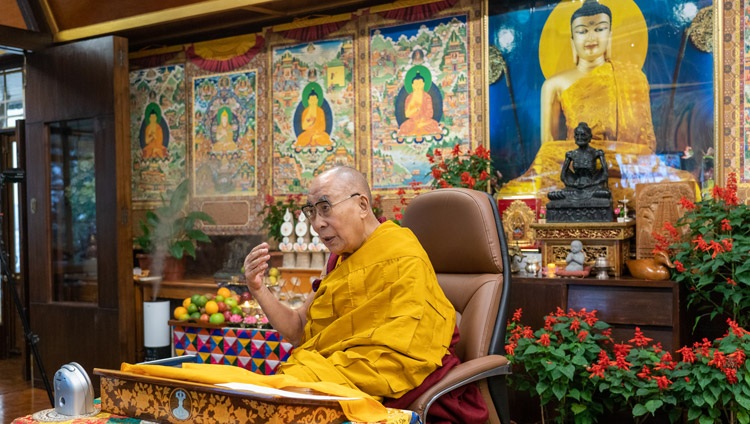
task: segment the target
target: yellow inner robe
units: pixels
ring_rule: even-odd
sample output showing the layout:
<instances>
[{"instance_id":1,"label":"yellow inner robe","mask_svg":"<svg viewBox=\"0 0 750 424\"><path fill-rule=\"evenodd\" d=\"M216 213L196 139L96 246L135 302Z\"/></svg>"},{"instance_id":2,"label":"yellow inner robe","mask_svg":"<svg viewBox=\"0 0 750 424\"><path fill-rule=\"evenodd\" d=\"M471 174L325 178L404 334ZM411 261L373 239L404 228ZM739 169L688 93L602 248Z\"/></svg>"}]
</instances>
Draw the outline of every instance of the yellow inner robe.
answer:
<instances>
[{"instance_id":1,"label":"yellow inner robe","mask_svg":"<svg viewBox=\"0 0 750 424\"><path fill-rule=\"evenodd\" d=\"M380 225L361 247L324 278L308 312L303 342L277 372L294 376L303 381L327 381L358 389L373 396L397 398L420 385L424 379L440 365L450 343L456 322L455 311L438 284L435 273L427 255L412 232L389 221Z\"/></svg>"},{"instance_id":2,"label":"yellow inner robe","mask_svg":"<svg viewBox=\"0 0 750 424\"><path fill-rule=\"evenodd\" d=\"M574 131L580 122L586 122L592 130L591 147L604 150L609 172L608 184L614 199L634 198L635 184L671 181L695 181L694 176L688 172L667 166L654 154L656 142L651 114L648 81L640 69L630 64L608 61L574 83L559 96L566 120L567 140L557 140L543 143L529 169L521 176L509 182L500 191L500 196L537 193L543 194L565 187L559 179L566 152L577 148L574 141Z\"/></svg>"}]
</instances>

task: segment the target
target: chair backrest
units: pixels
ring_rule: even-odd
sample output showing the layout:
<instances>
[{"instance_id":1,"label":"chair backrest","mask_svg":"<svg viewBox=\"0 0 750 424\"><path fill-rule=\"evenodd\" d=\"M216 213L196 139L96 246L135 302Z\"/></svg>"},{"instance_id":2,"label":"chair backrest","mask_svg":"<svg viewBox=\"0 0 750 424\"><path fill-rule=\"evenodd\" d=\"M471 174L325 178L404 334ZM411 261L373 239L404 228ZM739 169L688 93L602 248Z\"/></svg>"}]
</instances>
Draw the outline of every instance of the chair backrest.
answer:
<instances>
[{"instance_id":1,"label":"chair backrest","mask_svg":"<svg viewBox=\"0 0 750 424\"><path fill-rule=\"evenodd\" d=\"M510 265L507 246L496 202L488 193L462 188L446 188L426 192L412 199L403 216L402 225L411 229L420 241L431 261L443 290L456 309L461 339L457 347L457 354L464 361L490 354L504 355L505 329L508 310L510 279Z\"/></svg>"}]
</instances>

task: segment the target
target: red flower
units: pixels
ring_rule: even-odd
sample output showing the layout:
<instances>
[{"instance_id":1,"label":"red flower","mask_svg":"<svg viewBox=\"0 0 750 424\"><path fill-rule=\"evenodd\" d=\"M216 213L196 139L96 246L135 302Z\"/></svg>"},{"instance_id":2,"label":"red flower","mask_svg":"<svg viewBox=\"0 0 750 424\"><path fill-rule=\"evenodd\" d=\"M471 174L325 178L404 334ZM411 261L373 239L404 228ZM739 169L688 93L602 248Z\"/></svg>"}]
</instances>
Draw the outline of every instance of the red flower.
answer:
<instances>
[{"instance_id":1,"label":"red flower","mask_svg":"<svg viewBox=\"0 0 750 424\"><path fill-rule=\"evenodd\" d=\"M597 310L593 310L590 312L585 312L585 308L583 309L582 310L582 317L584 321L585 322L590 326L594 326L595 324L598 320L596 317Z\"/></svg>"},{"instance_id":2,"label":"red flower","mask_svg":"<svg viewBox=\"0 0 750 424\"><path fill-rule=\"evenodd\" d=\"M738 382L737 375L737 369L733 368L723 368L722 370L726 376L727 377L727 381L731 384L735 384Z\"/></svg>"},{"instance_id":3,"label":"red flower","mask_svg":"<svg viewBox=\"0 0 750 424\"><path fill-rule=\"evenodd\" d=\"M726 282L727 282L728 285L733 286L737 286L737 282L736 282L731 278L727 278Z\"/></svg>"},{"instance_id":4,"label":"red flower","mask_svg":"<svg viewBox=\"0 0 750 424\"><path fill-rule=\"evenodd\" d=\"M540 337L538 341L539 344L543 346L548 347L550 344L550 337L548 333L543 333Z\"/></svg>"},{"instance_id":5,"label":"red flower","mask_svg":"<svg viewBox=\"0 0 750 424\"><path fill-rule=\"evenodd\" d=\"M459 145L458 143L453 147L452 151L452 155L455 156L459 156L461 153L460 143Z\"/></svg>"},{"instance_id":6,"label":"red flower","mask_svg":"<svg viewBox=\"0 0 750 424\"><path fill-rule=\"evenodd\" d=\"M750 334L750 332L739 326L736 321L735 321L728 317L727 322L730 327L732 332L738 337L743 337L741 336L746 335Z\"/></svg>"},{"instance_id":7,"label":"red flower","mask_svg":"<svg viewBox=\"0 0 750 424\"><path fill-rule=\"evenodd\" d=\"M683 272L686 270L683 264L679 261L676 260L673 262L678 272Z\"/></svg>"},{"instance_id":8,"label":"red flower","mask_svg":"<svg viewBox=\"0 0 750 424\"><path fill-rule=\"evenodd\" d=\"M636 346L640 347L647 346L654 339L650 338L647 338L640 329L641 328L637 327L635 329L635 336L633 339L629 340L630 343L634 343Z\"/></svg>"},{"instance_id":9,"label":"red flower","mask_svg":"<svg viewBox=\"0 0 750 424\"><path fill-rule=\"evenodd\" d=\"M701 342L695 342L694 345L698 350L698 352L701 356L705 357L709 357L710 353L710 349L712 344L707 338L703 338Z\"/></svg>"},{"instance_id":10,"label":"red flower","mask_svg":"<svg viewBox=\"0 0 750 424\"><path fill-rule=\"evenodd\" d=\"M739 349L736 350L736 351L726 356L731 359L731 361L735 364L733 364L735 368L738 368L742 366L745 362L746 358L746 354L743 350Z\"/></svg>"},{"instance_id":11,"label":"red flower","mask_svg":"<svg viewBox=\"0 0 750 424\"><path fill-rule=\"evenodd\" d=\"M596 377L604 379L605 378L605 374L604 373L606 369L605 367L599 364L594 364L591 366L586 368L590 373L589 378L592 378Z\"/></svg>"},{"instance_id":12,"label":"red flower","mask_svg":"<svg viewBox=\"0 0 750 424\"><path fill-rule=\"evenodd\" d=\"M731 252L733 247L733 239L729 238L725 238L721 240L721 243L726 252Z\"/></svg>"},{"instance_id":13,"label":"red flower","mask_svg":"<svg viewBox=\"0 0 750 424\"><path fill-rule=\"evenodd\" d=\"M696 239L692 240L692 242L696 245L694 249L697 250L706 251L710 248L709 247L708 243L704 240L702 235L698 235Z\"/></svg>"},{"instance_id":14,"label":"red flower","mask_svg":"<svg viewBox=\"0 0 750 424\"><path fill-rule=\"evenodd\" d=\"M468 171L464 171L461 175L461 183L465 185L469 188L473 189L475 182L475 180Z\"/></svg>"},{"instance_id":15,"label":"red flower","mask_svg":"<svg viewBox=\"0 0 750 424\"><path fill-rule=\"evenodd\" d=\"M552 331L554 325L557 321L556 317L551 315L549 315L545 317L545 322L544 329L548 331Z\"/></svg>"},{"instance_id":16,"label":"red flower","mask_svg":"<svg viewBox=\"0 0 750 424\"><path fill-rule=\"evenodd\" d=\"M483 159L489 159L490 157L490 151L480 144L475 150L473 154Z\"/></svg>"},{"instance_id":17,"label":"red flower","mask_svg":"<svg viewBox=\"0 0 750 424\"><path fill-rule=\"evenodd\" d=\"M529 326L525 326L522 331L521 336L524 338L532 338L534 337L534 333L531 327Z\"/></svg>"},{"instance_id":18,"label":"red flower","mask_svg":"<svg viewBox=\"0 0 750 424\"><path fill-rule=\"evenodd\" d=\"M580 321L577 319L573 319L570 325L570 330L576 332L574 331L578 331L580 328Z\"/></svg>"},{"instance_id":19,"label":"red flower","mask_svg":"<svg viewBox=\"0 0 750 424\"><path fill-rule=\"evenodd\" d=\"M586 330L581 330L578 335L578 339L580 342L584 342L588 336L589 334L590 333Z\"/></svg>"},{"instance_id":20,"label":"red flower","mask_svg":"<svg viewBox=\"0 0 750 424\"><path fill-rule=\"evenodd\" d=\"M676 352L681 354L682 356L682 362L690 363L694 363L696 361L696 357L692 349L686 346L685 346L680 349Z\"/></svg>"},{"instance_id":21,"label":"red flower","mask_svg":"<svg viewBox=\"0 0 750 424\"><path fill-rule=\"evenodd\" d=\"M721 230L724 231L732 231L732 227L728 219L727 220L726 218L721 221Z\"/></svg>"},{"instance_id":22,"label":"red flower","mask_svg":"<svg viewBox=\"0 0 750 424\"><path fill-rule=\"evenodd\" d=\"M438 168L433 168L432 171L432 175L434 179L440 179L442 176L443 172L444 171Z\"/></svg>"},{"instance_id":23,"label":"red flower","mask_svg":"<svg viewBox=\"0 0 750 424\"><path fill-rule=\"evenodd\" d=\"M714 349L713 353L713 357L708 363L709 366L713 366L719 369L725 368L727 361L726 355L722 352Z\"/></svg>"},{"instance_id":24,"label":"red flower","mask_svg":"<svg viewBox=\"0 0 750 424\"><path fill-rule=\"evenodd\" d=\"M679 203L683 208L687 210L691 210L695 209L696 206L694 202L684 197L682 197L679 202Z\"/></svg>"},{"instance_id":25,"label":"red flower","mask_svg":"<svg viewBox=\"0 0 750 424\"><path fill-rule=\"evenodd\" d=\"M723 245L713 240L709 243L709 250L713 251L712 255L712 259L715 259L716 255L721 253L725 251Z\"/></svg>"},{"instance_id":26,"label":"red flower","mask_svg":"<svg viewBox=\"0 0 750 424\"><path fill-rule=\"evenodd\" d=\"M514 322L520 322L522 315L522 308L518 308L513 313L511 321Z\"/></svg>"},{"instance_id":27,"label":"red flower","mask_svg":"<svg viewBox=\"0 0 750 424\"><path fill-rule=\"evenodd\" d=\"M676 362L672 360L672 355L667 351L661 358L660 362L654 366L654 370L672 370L676 367Z\"/></svg>"},{"instance_id":28,"label":"red flower","mask_svg":"<svg viewBox=\"0 0 750 424\"><path fill-rule=\"evenodd\" d=\"M489 178L489 174L485 171L487 170L482 170L479 176L479 180L484 181L485 181Z\"/></svg>"},{"instance_id":29,"label":"red flower","mask_svg":"<svg viewBox=\"0 0 750 424\"><path fill-rule=\"evenodd\" d=\"M265 199L265 204L267 205L271 205L273 204L275 200L273 196L269 194L266 194Z\"/></svg>"},{"instance_id":30,"label":"red flower","mask_svg":"<svg viewBox=\"0 0 750 424\"><path fill-rule=\"evenodd\" d=\"M657 385L660 390L664 390L668 388L673 383L665 376L658 376L657 378L656 376Z\"/></svg>"},{"instance_id":31,"label":"red flower","mask_svg":"<svg viewBox=\"0 0 750 424\"><path fill-rule=\"evenodd\" d=\"M641 372L636 374L637 376L638 377L642 379L647 380L651 379L651 372L647 365L643 365Z\"/></svg>"}]
</instances>

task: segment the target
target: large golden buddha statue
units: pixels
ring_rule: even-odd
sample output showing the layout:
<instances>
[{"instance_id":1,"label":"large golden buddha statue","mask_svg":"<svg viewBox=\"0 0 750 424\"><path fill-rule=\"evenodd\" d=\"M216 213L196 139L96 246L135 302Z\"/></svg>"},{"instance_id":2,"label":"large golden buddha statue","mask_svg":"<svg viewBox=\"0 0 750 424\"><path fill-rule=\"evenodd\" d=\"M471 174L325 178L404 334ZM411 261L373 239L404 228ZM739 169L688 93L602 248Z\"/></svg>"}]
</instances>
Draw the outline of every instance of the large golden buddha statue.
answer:
<instances>
[{"instance_id":1,"label":"large golden buddha statue","mask_svg":"<svg viewBox=\"0 0 750 424\"><path fill-rule=\"evenodd\" d=\"M574 11L570 19L571 44L574 67L552 75L544 83L541 90L541 146L532 164L524 174L508 183L500 192L500 196L531 193L546 193L563 188L558 174L566 153L575 148L574 131L579 122L587 122L592 132L591 147L605 152L608 161L609 185L615 199L633 198L636 183L676 180L695 180L690 173L665 166L655 154L656 141L651 113L648 79L639 67L633 63L616 61L611 58L612 44L612 13L609 7L594 0L586 0L583 5Z\"/></svg>"}]
</instances>

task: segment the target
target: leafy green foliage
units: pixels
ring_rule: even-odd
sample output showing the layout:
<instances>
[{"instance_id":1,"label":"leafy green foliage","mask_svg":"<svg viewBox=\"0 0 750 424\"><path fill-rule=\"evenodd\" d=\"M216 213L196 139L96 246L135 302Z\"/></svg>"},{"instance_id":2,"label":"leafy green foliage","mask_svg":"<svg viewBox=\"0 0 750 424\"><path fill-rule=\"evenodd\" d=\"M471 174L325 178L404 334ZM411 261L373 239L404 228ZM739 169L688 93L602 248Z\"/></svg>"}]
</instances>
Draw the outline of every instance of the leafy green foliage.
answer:
<instances>
[{"instance_id":1,"label":"leafy green foliage","mask_svg":"<svg viewBox=\"0 0 750 424\"><path fill-rule=\"evenodd\" d=\"M189 198L189 187L188 180L184 180L170 193L162 198L162 204L153 210L147 211L145 218L139 222L141 233L134 241L147 253L154 253L163 250L176 259L180 259L187 254L195 259L197 242L210 242L210 238L198 227L199 223L215 224L214 218L202 211L186 211Z\"/></svg>"},{"instance_id":2,"label":"leafy green foliage","mask_svg":"<svg viewBox=\"0 0 750 424\"><path fill-rule=\"evenodd\" d=\"M583 423L596 422L607 413L630 411L636 423L641 423L658 413L666 413L673 423L686 417L689 422L750 424L750 362L745 359L750 346L750 333L731 319L727 320L729 328L725 336L712 341L706 339L677 351L679 360L636 328L634 338L625 343L614 343L610 336L609 325L595 318L596 311L570 311L566 314L558 308L557 312L545 317L545 327L535 331L520 323L521 311L517 310L508 326L506 352L516 368L510 387L538 395L544 411L554 408L557 414L552 417L557 423L570 422Z\"/></svg>"},{"instance_id":3,"label":"leafy green foliage","mask_svg":"<svg viewBox=\"0 0 750 424\"><path fill-rule=\"evenodd\" d=\"M736 175L730 173L726 188L715 186L711 197L695 203L684 197L679 203L686 212L677 223L677 228L667 224L663 234L655 234L658 249L667 251L675 266L672 277L678 283L687 287L688 306L699 311L696 326L702 318L729 317L745 328L750 324L750 208L738 201Z\"/></svg>"}]
</instances>

